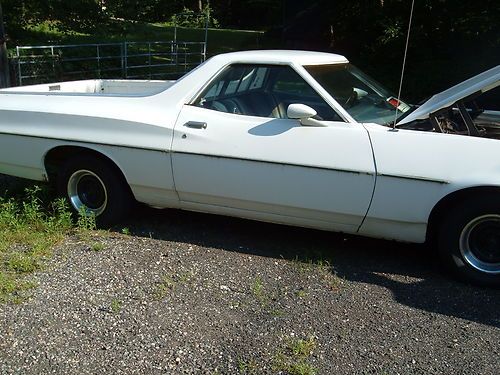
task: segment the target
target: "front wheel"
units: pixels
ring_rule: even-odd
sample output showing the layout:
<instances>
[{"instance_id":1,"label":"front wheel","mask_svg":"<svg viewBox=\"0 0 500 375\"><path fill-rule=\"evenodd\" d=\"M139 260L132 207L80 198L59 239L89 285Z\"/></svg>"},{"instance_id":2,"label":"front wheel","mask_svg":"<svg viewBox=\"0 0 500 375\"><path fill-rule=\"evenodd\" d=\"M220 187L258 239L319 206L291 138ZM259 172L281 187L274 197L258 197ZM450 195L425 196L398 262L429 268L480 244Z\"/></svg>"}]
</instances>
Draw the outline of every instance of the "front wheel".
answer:
<instances>
[{"instance_id":1,"label":"front wheel","mask_svg":"<svg viewBox=\"0 0 500 375\"><path fill-rule=\"evenodd\" d=\"M57 180L57 187L59 194L67 199L73 211L78 214L94 215L98 226L104 227L112 225L125 217L131 207L132 197L130 190L123 177L112 164L99 158L90 156L78 156L67 161L59 172Z\"/></svg>"},{"instance_id":2,"label":"front wheel","mask_svg":"<svg viewBox=\"0 0 500 375\"><path fill-rule=\"evenodd\" d=\"M441 225L438 237L438 246L441 258L445 266L463 280L477 284L489 286L500 286L500 194L485 194L480 198L469 200L451 209Z\"/></svg>"}]
</instances>

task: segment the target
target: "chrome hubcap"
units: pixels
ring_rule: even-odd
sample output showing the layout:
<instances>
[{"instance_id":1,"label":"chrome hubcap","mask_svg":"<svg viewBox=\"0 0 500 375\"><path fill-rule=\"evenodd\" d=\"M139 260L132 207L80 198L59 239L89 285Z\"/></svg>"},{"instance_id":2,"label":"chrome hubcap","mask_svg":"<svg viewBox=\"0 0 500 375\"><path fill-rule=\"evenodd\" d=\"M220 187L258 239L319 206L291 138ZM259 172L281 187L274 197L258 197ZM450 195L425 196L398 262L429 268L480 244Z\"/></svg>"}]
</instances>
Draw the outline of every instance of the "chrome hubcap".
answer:
<instances>
[{"instance_id":1,"label":"chrome hubcap","mask_svg":"<svg viewBox=\"0 0 500 375\"><path fill-rule=\"evenodd\" d=\"M460 236L460 251L465 261L470 265L479 271L491 274L500 274L500 215L496 214L488 214L474 219L465 226Z\"/></svg>"},{"instance_id":2,"label":"chrome hubcap","mask_svg":"<svg viewBox=\"0 0 500 375\"><path fill-rule=\"evenodd\" d=\"M79 170L72 174L68 181L67 190L68 196L73 207L79 212L84 208L87 215L93 214L98 217L105 209L107 205L107 193L106 188L102 180L93 172L86 170Z\"/></svg>"}]
</instances>

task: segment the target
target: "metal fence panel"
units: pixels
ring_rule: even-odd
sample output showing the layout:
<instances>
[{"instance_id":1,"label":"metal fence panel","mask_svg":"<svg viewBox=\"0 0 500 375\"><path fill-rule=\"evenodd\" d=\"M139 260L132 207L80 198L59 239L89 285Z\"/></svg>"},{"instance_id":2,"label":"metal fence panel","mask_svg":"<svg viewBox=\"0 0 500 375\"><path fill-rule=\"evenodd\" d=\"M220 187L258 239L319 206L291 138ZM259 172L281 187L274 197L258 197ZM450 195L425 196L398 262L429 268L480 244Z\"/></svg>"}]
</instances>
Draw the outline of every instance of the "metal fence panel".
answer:
<instances>
[{"instance_id":1,"label":"metal fence panel","mask_svg":"<svg viewBox=\"0 0 500 375\"><path fill-rule=\"evenodd\" d=\"M16 46L16 54L11 63L18 85L23 85L83 79L104 78L155 79L169 79L176 78L198 65L206 59L206 42L154 41L146 42L133 42L90 44L34 46Z\"/></svg>"}]
</instances>

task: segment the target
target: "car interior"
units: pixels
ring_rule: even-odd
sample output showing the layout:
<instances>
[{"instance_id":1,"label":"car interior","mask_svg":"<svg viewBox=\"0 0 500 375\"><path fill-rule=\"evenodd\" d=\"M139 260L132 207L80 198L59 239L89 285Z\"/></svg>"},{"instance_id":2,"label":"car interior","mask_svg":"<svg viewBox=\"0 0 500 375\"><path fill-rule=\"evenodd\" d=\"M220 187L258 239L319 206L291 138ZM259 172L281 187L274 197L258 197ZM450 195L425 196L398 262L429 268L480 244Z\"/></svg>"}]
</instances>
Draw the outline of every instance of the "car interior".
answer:
<instances>
[{"instance_id":1,"label":"car interior","mask_svg":"<svg viewBox=\"0 0 500 375\"><path fill-rule=\"evenodd\" d=\"M222 112L261 117L286 119L288 105L295 103L305 104L316 110L317 114L316 118L321 120L338 121L343 121L341 117L289 66L255 65L236 64L231 66L221 73L202 93L195 101L193 105Z\"/></svg>"}]
</instances>

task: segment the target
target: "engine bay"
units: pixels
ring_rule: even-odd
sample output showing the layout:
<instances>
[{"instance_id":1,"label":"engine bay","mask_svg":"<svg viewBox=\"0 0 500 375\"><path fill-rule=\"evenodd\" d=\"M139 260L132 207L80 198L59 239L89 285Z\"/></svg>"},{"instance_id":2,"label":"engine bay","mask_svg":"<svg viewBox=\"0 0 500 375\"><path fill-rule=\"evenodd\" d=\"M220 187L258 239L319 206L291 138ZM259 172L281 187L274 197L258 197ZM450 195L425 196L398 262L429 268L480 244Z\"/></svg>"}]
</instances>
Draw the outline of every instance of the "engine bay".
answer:
<instances>
[{"instance_id":1,"label":"engine bay","mask_svg":"<svg viewBox=\"0 0 500 375\"><path fill-rule=\"evenodd\" d=\"M402 129L439 132L441 133L474 136L497 139L500 139L500 110L486 110L481 100L482 92L478 92L455 103L451 106L430 114L428 118L423 120L417 120L397 126Z\"/></svg>"}]
</instances>

